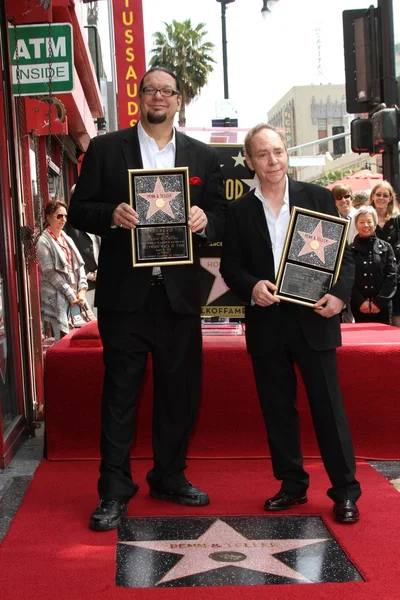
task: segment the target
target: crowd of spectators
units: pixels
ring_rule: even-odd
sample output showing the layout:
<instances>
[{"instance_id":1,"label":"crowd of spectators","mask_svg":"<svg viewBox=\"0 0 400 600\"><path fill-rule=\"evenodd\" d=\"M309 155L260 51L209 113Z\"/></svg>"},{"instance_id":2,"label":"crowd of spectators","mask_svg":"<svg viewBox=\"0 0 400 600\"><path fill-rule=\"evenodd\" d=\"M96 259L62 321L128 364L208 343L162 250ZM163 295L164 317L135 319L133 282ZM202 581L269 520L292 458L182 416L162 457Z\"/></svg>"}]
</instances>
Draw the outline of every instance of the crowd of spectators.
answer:
<instances>
[{"instance_id":1,"label":"crowd of spectators","mask_svg":"<svg viewBox=\"0 0 400 600\"><path fill-rule=\"evenodd\" d=\"M371 190L364 190L353 193L350 186L341 184L335 185L332 190L339 216L350 221L347 240L352 249L356 267L355 278L350 305L342 313L342 322L379 322L400 327L400 288L398 284L400 273L400 209L394 189L388 181L382 181Z\"/></svg>"}]
</instances>

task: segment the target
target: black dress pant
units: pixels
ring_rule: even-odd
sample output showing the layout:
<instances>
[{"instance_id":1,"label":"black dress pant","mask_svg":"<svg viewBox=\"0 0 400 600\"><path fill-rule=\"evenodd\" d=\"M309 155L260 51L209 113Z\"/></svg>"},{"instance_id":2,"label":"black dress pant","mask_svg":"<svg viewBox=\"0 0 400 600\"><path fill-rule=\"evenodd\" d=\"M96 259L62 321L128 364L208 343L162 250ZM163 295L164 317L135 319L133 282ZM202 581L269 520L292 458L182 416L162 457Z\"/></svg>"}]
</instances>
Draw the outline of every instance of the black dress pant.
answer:
<instances>
[{"instance_id":1,"label":"black dress pant","mask_svg":"<svg viewBox=\"0 0 400 600\"><path fill-rule=\"evenodd\" d=\"M150 485L162 483L170 488L178 488L187 481L184 475L188 442L197 415L201 389L201 371L202 349L200 317L177 314L172 310L164 287L151 287L145 306L137 312L123 312L99 308L98 313L99 329L103 345L103 358L105 369L101 417L101 459L98 489L100 497L117 499L126 502L136 493L138 486L132 479L130 464L130 451L134 435L134 422L138 396L145 372L148 354L152 354L154 391L152 433L154 464L146 479Z\"/></svg>"},{"instance_id":2,"label":"black dress pant","mask_svg":"<svg viewBox=\"0 0 400 600\"><path fill-rule=\"evenodd\" d=\"M280 308L281 328L281 335L274 350L261 356L253 356L252 360L256 383L267 432L275 479L282 480L282 489L289 492L305 491L309 484L309 476L304 469L300 441L299 418L296 406L297 384L294 364L296 363L302 376L306 390L321 456L332 485L326 494L335 501L351 500L356 501L361 493L360 486L355 477L356 468L353 447L340 389L337 370L336 353L335 349L321 352L311 349L305 339L296 315L296 307L282 304Z\"/></svg>"}]
</instances>

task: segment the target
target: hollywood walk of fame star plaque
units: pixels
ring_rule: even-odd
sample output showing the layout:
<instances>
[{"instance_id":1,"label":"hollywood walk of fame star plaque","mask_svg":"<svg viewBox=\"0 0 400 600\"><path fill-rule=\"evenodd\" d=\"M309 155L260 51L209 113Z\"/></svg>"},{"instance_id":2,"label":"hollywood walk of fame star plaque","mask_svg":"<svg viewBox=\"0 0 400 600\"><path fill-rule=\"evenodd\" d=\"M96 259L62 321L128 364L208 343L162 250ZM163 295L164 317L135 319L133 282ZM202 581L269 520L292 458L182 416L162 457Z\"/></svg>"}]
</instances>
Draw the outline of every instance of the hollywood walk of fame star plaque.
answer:
<instances>
[{"instance_id":1,"label":"hollywood walk of fame star plaque","mask_svg":"<svg viewBox=\"0 0 400 600\"><path fill-rule=\"evenodd\" d=\"M139 222L136 228L132 230L132 255L134 267L147 266L163 266L189 264L193 264L193 255L192 234L187 224L190 207L188 167L177 167L172 169L160 170L128 170L130 198L130 204L137 213Z\"/></svg>"},{"instance_id":2,"label":"hollywood walk of fame star plaque","mask_svg":"<svg viewBox=\"0 0 400 600\"><path fill-rule=\"evenodd\" d=\"M276 296L283 300L307 306L312 306L328 292L336 282L340 269L347 237L349 221L345 219L297 207L293 207L276 282L277 289Z\"/></svg>"},{"instance_id":3,"label":"hollywood walk of fame star plaque","mask_svg":"<svg viewBox=\"0 0 400 600\"><path fill-rule=\"evenodd\" d=\"M356 581L361 583L363 578L319 516L255 516L221 516L215 517L134 517L124 519L118 531L118 542L116 554L116 586L128 588L190 588L209 586L253 586L311 584ZM236 599L237 595L232 587L231 597ZM270 597L269 593L261 593L260 597ZM291 597L289 590L287 597Z\"/></svg>"}]
</instances>

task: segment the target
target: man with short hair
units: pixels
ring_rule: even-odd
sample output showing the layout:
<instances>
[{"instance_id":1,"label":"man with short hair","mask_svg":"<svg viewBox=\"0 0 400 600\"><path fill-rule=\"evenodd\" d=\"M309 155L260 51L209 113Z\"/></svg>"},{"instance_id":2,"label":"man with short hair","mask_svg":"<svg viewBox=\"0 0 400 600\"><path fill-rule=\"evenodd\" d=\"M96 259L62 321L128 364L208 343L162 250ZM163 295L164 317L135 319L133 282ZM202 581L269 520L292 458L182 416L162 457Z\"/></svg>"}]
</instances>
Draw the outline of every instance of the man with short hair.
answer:
<instances>
[{"instance_id":1,"label":"man with short hair","mask_svg":"<svg viewBox=\"0 0 400 600\"><path fill-rule=\"evenodd\" d=\"M353 193L352 202L352 206L357 210L362 206L367 205L369 202L371 192L370 188L366 190L360 190Z\"/></svg>"},{"instance_id":2,"label":"man with short hair","mask_svg":"<svg viewBox=\"0 0 400 600\"><path fill-rule=\"evenodd\" d=\"M154 463L147 476L151 497L193 506L202 506L209 503L208 495L190 483L184 473L189 438L197 415L200 396L201 370L200 270L197 247L222 239L226 205L219 162L215 149L176 131L173 125L175 116L183 103L177 77L165 68L154 67L144 75L139 88L140 121L137 126L91 139L69 209L69 220L74 227L102 236L97 277L96 302L105 369L101 418L101 460L98 487L100 503L90 518L90 528L105 531L118 527L127 510L127 504L138 488L131 475L130 456L137 399L145 371L148 353L152 353L154 390L152 431ZM189 166L191 208L189 212L188 225L193 234L195 261L193 265L132 268L131 232L138 224L138 215L129 204L128 169L169 169L175 167Z\"/></svg>"},{"instance_id":3,"label":"man with short hair","mask_svg":"<svg viewBox=\"0 0 400 600\"><path fill-rule=\"evenodd\" d=\"M251 355L256 384L267 431L274 476L282 482L280 492L265 501L265 510L278 511L307 502L308 474L304 469L300 442L299 421L296 406L296 378L294 363L298 366L305 385L322 459L331 482L331 488L326 492L334 502L334 517L340 523L354 523L360 518L356 502L361 492L359 483L355 478L355 458L338 379L336 359L336 349L341 343L339 315L350 294L354 277L354 265L350 249L346 247L337 283L312 307L281 301L275 295L275 280L283 251L291 210L295 206L330 215L338 216L331 192L319 186L292 180L288 175L288 154L284 138L278 130L266 124L260 124L248 132L245 142L246 162L256 173L258 180L256 188L229 204L221 264L221 273L227 284L245 303L246 333L247 350Z\"/></svg>"}]
</instances>

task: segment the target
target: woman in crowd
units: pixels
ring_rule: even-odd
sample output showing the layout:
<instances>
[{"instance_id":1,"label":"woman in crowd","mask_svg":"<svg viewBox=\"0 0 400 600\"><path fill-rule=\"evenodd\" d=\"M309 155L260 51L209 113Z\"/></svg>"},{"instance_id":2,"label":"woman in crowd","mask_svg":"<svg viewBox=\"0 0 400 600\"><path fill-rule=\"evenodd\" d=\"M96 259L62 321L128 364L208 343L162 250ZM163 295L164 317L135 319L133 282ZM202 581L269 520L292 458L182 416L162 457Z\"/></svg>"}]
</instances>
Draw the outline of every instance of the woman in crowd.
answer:
<instances>
[{"instance_id":1,"label":"woman in crowd","mask_svg":"<svg viewBox=\"0 0 400 600\"><path fill-rule=\"evenodd\" d=\"M38 244L38 253L41 276L41 309L43 325L46 331L46 326L51 325L56 340L65 335L69 332L68 312L69 308L85 306L85 297L88 286L83 260L73 240L62 231L67 219L67 205L62 201L50 201L45 208L45 229L40 237Z\"/></svg>"},{"instance_id":2,"label":"woman in crowd","mask_svg":"<svg viewBox=\"0 0 400 600\"><path fill-rule=\"evenodd\" d=\"M392 246L395 256L399 276L400 272L400 213L396 195L392 186L388 181L384 181L372 188L370 199L370 203L376 210L378 217L378 224L376 230L376 234L378 238L387 242ZM400 286L399 286L393 301L393 309L392 324L400 328Z\"/></svg>"},{"instance_id":3,"label":"woman in crowd","mask_svg":"<svg viewBox=\"0 0 400 600\"><path fill-rule=\"evenodd\" d=\"M354 218L357 234L351 246L355 262L355 279L351 296L351 310L356 322L375 322L391 324L392 300L395 294L397 285L397 267L393 250L390 244L377 238L375 232L378 221L377 213L372 206L362 206L357 212Z\"/></svg>"},{"instance_id":4,"label":"woman in crowd","mask_svg":"<svg viewBox=\"0 0 400 600\"><path fill-rule=\"evenodd\" d=\"M347 238L348 243L352 242L356 234L353 219L356 209L352 206L352 202L353 196L350 186L343 184L338 184L333 187L331 191L333 196L335 200L336 207L338 211L339 216L350 221L350 223Z\"/></svg>"}]
</instances>

